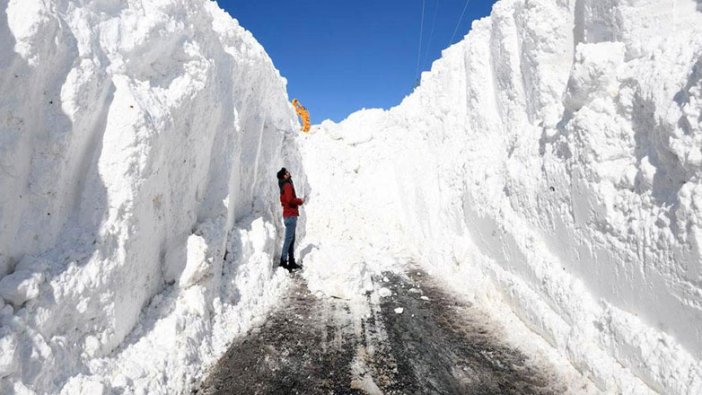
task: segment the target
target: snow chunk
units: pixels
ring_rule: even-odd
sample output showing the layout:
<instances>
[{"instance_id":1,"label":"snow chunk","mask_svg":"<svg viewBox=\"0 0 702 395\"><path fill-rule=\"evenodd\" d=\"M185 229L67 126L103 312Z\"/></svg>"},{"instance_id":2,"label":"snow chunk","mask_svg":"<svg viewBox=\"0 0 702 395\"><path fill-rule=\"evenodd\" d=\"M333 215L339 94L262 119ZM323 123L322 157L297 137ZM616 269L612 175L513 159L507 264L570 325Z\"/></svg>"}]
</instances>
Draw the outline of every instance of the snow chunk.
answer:
<instances>
[{"instance_id":1,"label":"snow chunk","mask_svg":"<svg viewBox=\"0 0 702 395\"><path fill-rule=\"evenodd\" d=\"M212 265L212 256L208 257L208 247L204 238L194 234L188 237L187 242L187 260L186 266L179 280L179 285L184 288L190 287L198 282L211 271Z\"/></svg>"},{"instance_id":2,"label":"snow chunk","mask_svg":"<svg viewBox=\"0 0 702 395\"><path fill-rule=\"evenodd\" d=\"M385 287L383 287L379 289L378 294L382 297L387 297L392 295L392 291Z\"/></svg>"},{"instance_id":3,"label":"snow chunk","mask_svg":"<svg viewBox=\"0 0 702 395\"><path fill-rule=\"evenodd\" d=\"M25 270L18 270L11 274L6 276L0 280L0 297L9 302L17 309L21 307L26 302L39 296L41 285L45 282L45 277L43 273L38 273Z\"/></svg>"},{"instance_id":4,"label":"snow chunk","mask_svg":"<svg viewBox=\"0 0 702 395\"><path fill-rule=\"evenodd\" d=\"M110 387L100 378L85 378L79 375L78 377L72 378L62 389L60 393L62 395L81 394L85 394L106 395L110 393Z\"/></svg>"},{"instance_id":5,"label":"snow chunk","mask_svg":"<svg viewBox=\"0 0 702 395\"><path fill-rule=\"evenodd\" d=\"M16 359L17 359L19 350L16 336L12 334L5 335L0 332L2 335L0 338L0 378L5 377L15 372L20 367Z\"/></svg>"}]
</instances>

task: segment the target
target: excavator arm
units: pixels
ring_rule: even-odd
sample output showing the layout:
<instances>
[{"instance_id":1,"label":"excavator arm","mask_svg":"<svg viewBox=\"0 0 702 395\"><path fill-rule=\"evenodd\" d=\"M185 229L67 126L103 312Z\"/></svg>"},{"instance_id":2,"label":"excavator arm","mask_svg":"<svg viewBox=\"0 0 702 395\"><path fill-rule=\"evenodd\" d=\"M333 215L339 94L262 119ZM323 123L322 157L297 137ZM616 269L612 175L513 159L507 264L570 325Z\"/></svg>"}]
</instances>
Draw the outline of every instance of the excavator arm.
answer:
<instances>
[{"instance_id":1,"label":"excavator arm","mask_svg":"<svg viewBox=\"0 0 702 395\"><path fill-rule=\"evenodd\" d=\"M296 99L292 99L292 103L297 113L302 120L303 127L302 130L307 133L310 129L310 118L309 113L305 107Z\"/></svg>"}]
</instances>

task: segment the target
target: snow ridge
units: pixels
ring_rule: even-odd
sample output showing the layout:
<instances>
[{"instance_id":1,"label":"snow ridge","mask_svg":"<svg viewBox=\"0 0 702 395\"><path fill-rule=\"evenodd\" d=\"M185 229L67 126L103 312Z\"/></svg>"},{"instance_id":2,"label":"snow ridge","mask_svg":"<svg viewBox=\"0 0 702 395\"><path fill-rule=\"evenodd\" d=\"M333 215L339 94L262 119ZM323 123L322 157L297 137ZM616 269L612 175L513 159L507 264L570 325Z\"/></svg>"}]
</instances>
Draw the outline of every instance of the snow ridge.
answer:
<instances>
[{"instance_id":1,"label":"snow ridge","mask_svg":"<svg viewBox=\"0 0 702 395\"><path fill-rule=\"evenodd\" d=\"M301 161L293 137L298 126L287 97L285 83L261 46L213 1L151 0L71 1L0 1L0 214L0 393L79 393L172 393L187 390L210 360L223 352L227 341L246 328L274 302L286 277L274 276L271 262L279 231L277 189L272 175L285 162L293 168Z\"/></svg>"},{"instance_id":2,"label":"snow ridge","mask_svg":"<svg viewBox=\"0 0 702 395\"><path fill-rule=\"evenodd\" d=\"M363 110L339 124L324 121L302 145L313 201L308 208L308 236L313 244L357 243L356 251L367 251L366 244L388 251L387 258L404 255L485 304L507 303L516 315L604 391L631 393L696 393L702 391L702 262L701 257L702 163L702 12L697 1L660 2L649 0L615 1L583 0L502 0L494 6L491 16L475 23L465 40L444 51L413 94L392 110ZM354 200L334 209L341 217L359 220L331 224L319 201L340 201L339 197L323 197L335 190L355 190ZM336 276L311 254L310 285L328 291L323 283ZM340 258L358 266L364 258Z\"/></svg>"}]
</instances>

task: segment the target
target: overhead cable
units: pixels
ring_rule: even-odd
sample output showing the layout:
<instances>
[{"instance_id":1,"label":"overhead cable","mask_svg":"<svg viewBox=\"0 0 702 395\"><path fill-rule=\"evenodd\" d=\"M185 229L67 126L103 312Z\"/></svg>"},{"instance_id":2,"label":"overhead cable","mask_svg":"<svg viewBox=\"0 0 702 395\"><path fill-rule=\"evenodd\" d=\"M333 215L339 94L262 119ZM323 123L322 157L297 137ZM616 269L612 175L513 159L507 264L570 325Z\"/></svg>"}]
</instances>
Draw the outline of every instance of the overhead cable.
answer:
<instances>
[{"instance_id":1,"label":"overhead cable","mask_svg":"<svg viewBox=\"0 0 702 395\"><path fill-rule=\"evenodd\" d=\"M422 43L423 30L423 26L425 7L425 1L427 0L422 0L422 8L420 24L420 32L418 49L417 54L417 63L416 68L415 75L419 76L419 68L420 58Z\"/></svg>"},{"instance_id":2,"label":"overhead cable","mask_svg":"<svg viewBox=\"0 0 702 395\"><path fill-rule=\"evenodd\" d=\"M466 0L466 2L462 12L459 18L448 45L450 46L453 42L454 38L466 11L470 2L470 0Z\"/></svg>"}]
</instances>

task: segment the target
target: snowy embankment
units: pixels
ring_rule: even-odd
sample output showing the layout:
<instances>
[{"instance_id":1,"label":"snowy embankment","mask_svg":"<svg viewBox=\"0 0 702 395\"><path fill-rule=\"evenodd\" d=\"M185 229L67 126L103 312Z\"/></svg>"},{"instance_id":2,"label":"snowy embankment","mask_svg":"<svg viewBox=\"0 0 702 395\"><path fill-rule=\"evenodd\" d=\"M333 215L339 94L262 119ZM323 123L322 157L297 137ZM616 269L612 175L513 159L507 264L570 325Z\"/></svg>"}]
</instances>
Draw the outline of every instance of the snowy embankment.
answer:
<instances>
[{"instance_id":1,"label":"snowy embankment","mask_svg":"<svg viewBox=\"0 0 702 395\"><path fill-rule=\"evenodd\" d=\"M312 289L351 296L369 288L370 273L412 260L491 309L503 303L604 392L642 393L650 390L677 394L702 392L702 106L702 3L692 0L667 2L640 0L624 2L592 0L501 0L489 17L475 23L466 39L446 50L413 94L392 110L361 110L339 124L324 121L301 145L310 187L307 229L306 273Z\"/></svg>"},{"instance_id":2,"label":"snowy embankment","mask_svg":"<svg viewBox=\"0 0 702 395\"><path fill-rule=\"evenodd\" d=\"M300 157L293 139L298 127L287 98L285 83L258 42L211 1L9 1L0 1L0 309L0 393L84 393L119 392L175 393L187 388L203 366L222 353L227 341L246 328L274 302L287 276L273 273L273 255L280 230L275 172L284 162L297 173Z\"/></svg>"}]
</instances>

